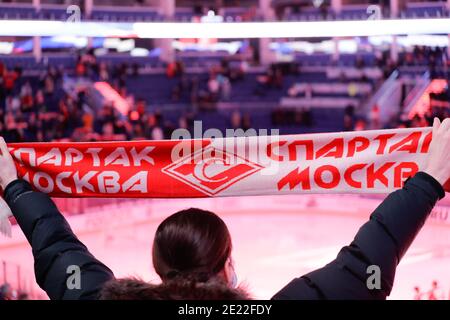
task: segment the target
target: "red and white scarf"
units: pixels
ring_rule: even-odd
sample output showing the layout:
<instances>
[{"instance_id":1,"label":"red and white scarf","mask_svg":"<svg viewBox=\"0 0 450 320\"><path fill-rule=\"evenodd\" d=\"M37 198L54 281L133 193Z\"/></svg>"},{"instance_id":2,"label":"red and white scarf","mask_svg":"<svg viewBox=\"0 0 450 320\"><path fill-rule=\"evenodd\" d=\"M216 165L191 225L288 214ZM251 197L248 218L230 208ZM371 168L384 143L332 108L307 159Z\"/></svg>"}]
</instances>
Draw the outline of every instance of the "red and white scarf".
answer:
<instances>
[{"instance_id":1,"label":"red and white scarf","mask_svg":"<svg viewBox=\"0 0 450 320\"><path fill-rule=\"evenodd\" d=\"M8 145L18 168L19 177L29 181L35 189L55 197L176 198L315 193L386 193L401 188L405 180L423 167L432 137L430 128L383 130L278 136L186 140L71 143L20 143ZM2 209L3 217L12 214Z\"/></svg>"}]
</instances>

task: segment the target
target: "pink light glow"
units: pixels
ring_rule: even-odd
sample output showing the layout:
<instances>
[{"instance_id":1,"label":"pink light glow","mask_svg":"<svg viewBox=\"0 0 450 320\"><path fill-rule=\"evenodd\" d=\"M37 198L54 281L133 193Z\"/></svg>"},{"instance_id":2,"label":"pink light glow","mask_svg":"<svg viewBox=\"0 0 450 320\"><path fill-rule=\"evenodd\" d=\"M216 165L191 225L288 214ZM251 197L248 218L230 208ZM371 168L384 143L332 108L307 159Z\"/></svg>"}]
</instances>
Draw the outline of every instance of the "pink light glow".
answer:
<instances>
[{"instance_id":1,"label":"pink light glow","mask_svg":"<svg viewBox=\"0 0 450 320\"><path fill-rule=\"evenodd\" d=\"M127 101L113 88L106 82L95 82L94 87L103 95L104 99L108 102L112 102L115 109L119 111L122 115L127 115L129 111L130 107Z\"/></svg>"},{"instance_id":2,"label":"pink light glow","mask_svg":"<svg viewBox=\"0 0 450 320\"><path fill-rule=\"evenodd\" d=\"M417 102L413 107L408 115L409 119L412 119L416 114L420 116L424 116L425 112L426 113L430 106L431 101L430 100L429 94L432 93L436 93L440 92L446 87L447 83L447 81L443 79L434 79L430 84Z\"/></svg>"}]
</instances>

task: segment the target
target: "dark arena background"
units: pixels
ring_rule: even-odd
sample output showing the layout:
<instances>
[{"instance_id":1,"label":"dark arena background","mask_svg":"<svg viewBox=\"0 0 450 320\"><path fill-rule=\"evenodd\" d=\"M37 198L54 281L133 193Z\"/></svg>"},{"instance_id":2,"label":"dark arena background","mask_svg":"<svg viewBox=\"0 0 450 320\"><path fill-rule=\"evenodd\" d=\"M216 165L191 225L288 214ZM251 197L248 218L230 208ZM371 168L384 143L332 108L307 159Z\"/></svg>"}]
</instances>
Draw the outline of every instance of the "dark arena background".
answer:
<instances>
[{"instance_id":1,"label":"dark arena background","mask_svg":"<svg viewBox=\"0 0 450 320\"><path fill-rule=\"evenodd\" d=\"M170 139L177 128L192 132L200 123L202 132L214 127L225 134L226 129L278 129L280 135L432 126L433 117L444 119L450 116L450 90L448 84L450 73L450 1L278 0L88 0L82 1L25 0L0 2L0 134L8 142L62 142L156 140ZM94 198L54 199L75 232L97 258L109 266L117 277L135 276L157 283L159 278L153 269L151 247L156 228L169 214L187 207L198 207L216 212L228 224L233 240L233 255L239 280L255 298L267 299L292 279L322 266L333 259L341 247L351 242L355 233L386 194L306 194L189 199L100 199ZM427 223L398 267L394 287L389 299L450 299L450 199L447 195L435 208ZM12 291L12 299L49 299L35 282L31 247L14 221L11 238L0 236L0 287ZM234 23L245 23L241 30L226 27ZM193 28L184 28L178 23L189 23ZM366 28L368 21L378 27Z\"/></svg>"}]
</instances>

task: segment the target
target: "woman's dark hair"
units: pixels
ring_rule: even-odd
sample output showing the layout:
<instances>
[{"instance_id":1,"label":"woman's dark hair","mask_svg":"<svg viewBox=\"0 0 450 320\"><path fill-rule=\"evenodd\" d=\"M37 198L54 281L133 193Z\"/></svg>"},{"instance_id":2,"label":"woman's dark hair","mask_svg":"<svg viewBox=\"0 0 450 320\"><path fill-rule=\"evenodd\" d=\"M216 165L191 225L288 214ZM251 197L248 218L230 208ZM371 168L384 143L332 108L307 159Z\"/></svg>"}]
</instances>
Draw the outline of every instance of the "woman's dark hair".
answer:
<instances>
[{"instance_id":1,"label":"woman's dark hair","mask_svg":"<svg viewBox=\"0 0 450 320\"><path fill-rule=\"evenodd\" d=\"M224 267L231 254L232 246L231 236L224 221L215 214L211 212L195 208L180 211L165 219L159 226L156 232L153 247L153 264L156 271L163 281L169 280L180 277L187 278L200 282L204 282L211 278L216 276Z\"/></svg>"},{"instance_id":2,"label":"woman's dark hair","mask_svg":"<svg viewBox=\"0 0 450 320\"><path fill-rule=\"evenodd\" d=\"M104 285L100 293L100 299L113 300L165 300L169 299L180 300L238 300L249 299L250 296L243 287L231 288L218 273L222 270L231 254L232 246L230 234L224 222L214 213L195 208L191 208L176 213L164 220L157 229L153 246L153 260L154 268L164 282L154 285L134 278L113 280Z\"/></svg>"}]
</instances>

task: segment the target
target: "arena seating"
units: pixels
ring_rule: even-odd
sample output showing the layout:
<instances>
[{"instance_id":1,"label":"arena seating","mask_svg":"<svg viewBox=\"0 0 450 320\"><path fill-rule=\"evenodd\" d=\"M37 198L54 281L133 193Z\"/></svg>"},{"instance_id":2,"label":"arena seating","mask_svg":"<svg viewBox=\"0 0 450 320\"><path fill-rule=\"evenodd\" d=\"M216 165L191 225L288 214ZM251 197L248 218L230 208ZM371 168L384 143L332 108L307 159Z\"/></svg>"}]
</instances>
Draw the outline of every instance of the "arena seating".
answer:
<instances>
[{"instance_id":1,"label":"arena seating","mask_svg":"<svg viewBox=\"0 0 450 320\"><path fill-rule=\"evenodd\" d=\"M173 17L165 17L160 14L156 8L140 6L128 6L124 6L96 5L90 17L86 17L82 16L82 18L97 21L120 22L146 22L170 20L190 22L195 16L199 17L202 15L193 11L192 7L177 7ZM290 7L285 9L281 19L285 21L307 21L330 20L365 20L373 13L367 11L368 5L360 5L348 4L343 6L340 12L335 12L330 8L322 9L311 6L304 7L298 10L292 10ZM0 3L0 19L31 19L54 20L64 20L68 18L67 6L56 4L42 4L40 9L36 9L32 4L24 3ZM405 9L400 12L400 17L405 18L432 18L449 17L449 12L445 2L416 2L412 3L407 3ZM248 21L263 21L263 17L252 8L238 7L226 7L218 11L223 16L225 22ZM388 8L386 7L382 8L382 15L389 16Z\"/></svg>"},{"instance_id":2,"label":"arena seating","mask_svg":"<svg viewBox=\"0 0 450 320\"><path fill-rule=\"evenodd\" d=\"M159 15L156 9L149 7L125 7L127 8L119 7L94 7L90 19L96 21L121 22L152 22L165 20Z\"/></svg>"},{"instance_id":3,"label":"arena seating","mask_svg":"<svg viewBox=\"0 0 450 320\"><path fill-rule=\"evenodd\" d=\"M13 3L15 4L4 3L0 3L0 19L23 19L21 20L30 19L35 19L37 18L37 14L35 9L31 4Z\"/></svg>"},{"instance_id":4,"label":"arena seating","mask_svg":"<svg viewBox=\"0 0 450 320\"><path fill-rule=\"evenodd\" d=\"M90 17L87 17L81 14L81 19L86 20L100 21L117 22L144 22L161 21L165 19L158 13L157 9L150 7L131 7L109 6L95 6ZM0 19L23 19L58 20L62 21L66 20L70 16L71 12L67 12L67 5L56 5L44 4L37 10L32 4L11 3L0 3Z\"/></svg>"},{"instance_id":5,"label":"arena seating","mask_svg":"<svg viewBox=\"0 0 450 320\"><path fill-rule=\"evenodd\" d=\"M173 19L176 21L184 22L188 22L192 21L192 18L196 15L192 7L184 7L186 8L181 7L177 7L175 11L175 13Z\"/></svg>"},{"instance_id":6,"label":"arena seating","mask_svg":"<svg viewBox=\"0 0 450 320\"><path fill-rule=\"evenodd\" d=\"M414 2L412 3L407 3L406 8L401 14L402 17L411 18L423 18L442 17L446 17L450 14L446 7L446 2Z\"/></svg>"},{"instance_id":7,"label":"arena seating","mask_svg":"<svg viewBox=\"0 0 450 320\"><path fill-rule=\"evenodd\" d=\"M232 80L230 92L227 96L219 96L206 107L201 97L209 97L208 81L212 72L231 56L224 53L204 53L190 52L176 55L184 66L183 76L167 77L165 64L156 57L132 57L125 53L100 55L96 57L97 63L105 63L109 70L111 85L116 86L120 83L116 71L124 63L129 68L124 80L126 94L133 96L135 101L141 100L145 101L149 112L162 114L164 121L176 126L181 116L192 112L192 103L198 105L193 119L204 119L204 126L217 128L223 130L228 127L234 111L247 116L253 128L277 128L282 133L323 132L344 130L344 117L350 105L359 116L367 114L370 109L364 109L370 96L375 93L384 74L374 53L366 52L355 54L340 54L337 64L330 54L323 53L305 54L296 54L295 61L299 67L298 72L283 74L281 81L268 84L260 81L267 76L268 66L252 67L244 72L243 76ZM0 56L0 60L9 69L19 66L24 71L15 92L19 93L22 85L29 80L35 92L39 87L39 79L49 66L61 69L66 76L74 77L77 60L76 56L68 54L46 54L38 64L30 54L19 55ZM425 51L414 56L412 61L402 53L401 63L410 61L414 64L399 67L400 75L412 78L423 75L429 67L431 55ZM309 124L286 121L274 124L273 115L278 112L286 114L309 113ZM239 68L240 61L229 61L230 68ZM64 93L60 87L55 96L57 100L63 97ZM195 83L197 99L194 103L192 89ZM444 70L441 61L437 65L437 70ZM90 81L98 81L98 77L93 77ZM211 112L215 112L215 116L211 118ZM174 90L180 90L174 96ZM139 73L134 75L134 69ZM307 95L306 90L312 91Z\"/></svg>"}]
</instances>

